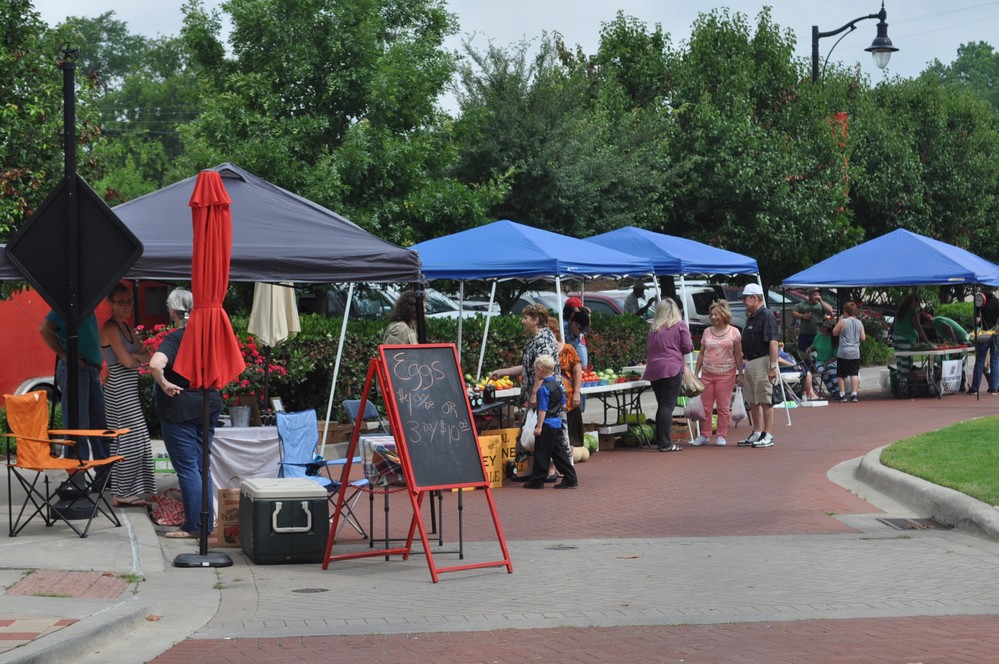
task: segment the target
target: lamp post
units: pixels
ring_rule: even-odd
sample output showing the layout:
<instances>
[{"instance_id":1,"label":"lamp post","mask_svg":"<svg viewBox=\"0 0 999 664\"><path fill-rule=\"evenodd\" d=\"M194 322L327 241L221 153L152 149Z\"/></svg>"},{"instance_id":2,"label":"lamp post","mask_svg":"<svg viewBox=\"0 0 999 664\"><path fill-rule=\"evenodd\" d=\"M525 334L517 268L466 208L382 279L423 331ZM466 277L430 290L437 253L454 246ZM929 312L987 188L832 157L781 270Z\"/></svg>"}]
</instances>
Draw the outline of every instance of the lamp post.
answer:
<instances>
[{"instance_id":1,"label":"lamp post","mask_svg":"<svg viewBox=\"0 0 999 664\"><path fill-rule=\"evenodd\" d=\"M834 36L847 31L833 46L830 50L823 65L823 71L831 53L846 34L856 29L856 24L864 20L875 19L879 20L877 27L877 35L871 45L866 51L872 53L875 64L881 69L885 69L890 59L891 53L900 50L893 46L887 35L886 13L883 1L880 12L855 19L835 30L820 33L818 26L812 26L812 83L818 82L819 76L819 42L821 38Z\"/></svg>"}]
</instances>

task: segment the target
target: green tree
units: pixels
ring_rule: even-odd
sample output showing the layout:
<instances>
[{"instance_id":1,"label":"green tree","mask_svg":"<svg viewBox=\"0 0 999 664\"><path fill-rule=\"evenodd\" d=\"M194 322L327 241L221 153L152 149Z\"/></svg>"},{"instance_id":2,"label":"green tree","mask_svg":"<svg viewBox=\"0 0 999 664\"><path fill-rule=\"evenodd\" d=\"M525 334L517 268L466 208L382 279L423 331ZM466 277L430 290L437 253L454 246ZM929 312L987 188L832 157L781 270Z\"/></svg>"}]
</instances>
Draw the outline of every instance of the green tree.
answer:
<instances>
[{"instance_id":1,"label":"green tree","mask_svg":"<svg viewBox=\"0 0 999 664\"><path fill-rule=\"evenodd\" d=\"M877 88L872 92L869 105L858 113L857 148L854 153L854 207L869 237L875 237L896 228L903 227L971 250L991 260L999 259L999 242L994 232L999 184L999 165L992 156L999 150L999 113L969 86L944 81L933 75L914 80L900 80Z\"/></svg>"},{"instance_id":2,"label":"green tree","mask_svg":"<svg viewBox=\"0 0 999 664\"><path fill-rule=\"evenodd\" d=\"M659 23L650 31L644 23L619 11L614 20L602 25L598 49L595 55L588 59L588 64L600 77L603 83L613 81L620 85L631 106L648 107L660 103L668 94L669 69L671 52L669 35L663 32Z\"/></svg>"},{"instance_id":3,"label":"green tree","mask_svg":"<svg viewBox=\"0 0 999 664\"><path fill-rule=\"evenodd\" d=\"M163 187L171 163L184 152L177 127L194 119L200 107L200 89L182 40L177 37L160 37L152 39L129 33L127 23L115 19L114 12L106 12L95 18L70 17L56 29L80 46L79 72L97 86L101 131L108 140L103 154L101 175L94 185L112 205Z\"/></svg>"},{"instance_id":4,"label":"green tree","mask_svg":"<svg viewBox=\"0 0 999 664\"><path fill-rule=\"evenodd\" d=\"M829 109L825 93L805 80L803 64L792 61L794 37L774 24L766 7L752 27L745 16L719 9L700 16L695 22L687 51L677 55L670 68L670 104L676 114L678 127L667 146L678 173L662 204L667 218L657 230L687 237L758 258L765 281L772 283L856 242L859 234L851 228L844 168L848 152L841 126Z\"/></svg>"},{"instance_id":5,"label":"green tree","mask_svg":"<svg viewBox=\"0 0 999 664\"><path fill-rule=\"evenodd\" d=\"M219 40L219 17L207 14L198 0L191 0L185 7L184 38L205 84L202 113L182 131L188 155L177 163L184 173L223 161L233 161L263 177L340 212L381 237L404 244L483 218L484 212L497 196L496 184L488 181L466 185L449 176L454 156L453 137L436 108L436 100L453 73L453 57L442 48L444 38L455 30L455 19L439 0L307 0L296 4L271 0L231 0L223 5L232 20L230 44L234 59L227 58Z\"/></svg>"},{"instance_id":6,"label":"green tree","mask_svg":"<svg viewBox=\"0 0 999 664\"><path fill-rule=\"evenodd\" d=\"M458 123L463 140L461 148L461 172L472 181L510 176L512 185L506 199L491 210L494 216L578 237L638 223L646 211L645 203L662 182L649 167L659 142L651 114L648 118L624 108L619 94L604 95L591 81L586 61L568 56L560 40L544 37L534 58L528 58L529 42L505 49L490 45L483 53L465 45L466 62L459 69L458 102L462 113Z\"/></svg>"},{"instance_id":7,"label":"green tree","mask_svg":"<svg viewBox=\"0 0 999 664\"><path fill-rule=\"evenodd\" d=\"M983 42L961 44L958 49L956 59L947 66L935 59L922 76L937 76L945 82L958 83L969 86L984 97L994 106L999 106L999 55L990 44Z\"/></svg>"},{"instance_id":8,"label":"green tree","mask_svg":"<svg viewBox=\"0 0 999 664\"><path fill-rule=\"evenodd\" d=\"M36 209L63 175L63 127L62 70L57 66L58 48L66 37L56 32L49 32L29 0L0 0L0 72L0 125L4 129L0 141L0 241L6 241ZM89 112L90 85L83 85L78 93L76 109L79 170L84 177L92 178L98 164L93 152L100 142L98 126Z\"/></svg>"}]
</instances>

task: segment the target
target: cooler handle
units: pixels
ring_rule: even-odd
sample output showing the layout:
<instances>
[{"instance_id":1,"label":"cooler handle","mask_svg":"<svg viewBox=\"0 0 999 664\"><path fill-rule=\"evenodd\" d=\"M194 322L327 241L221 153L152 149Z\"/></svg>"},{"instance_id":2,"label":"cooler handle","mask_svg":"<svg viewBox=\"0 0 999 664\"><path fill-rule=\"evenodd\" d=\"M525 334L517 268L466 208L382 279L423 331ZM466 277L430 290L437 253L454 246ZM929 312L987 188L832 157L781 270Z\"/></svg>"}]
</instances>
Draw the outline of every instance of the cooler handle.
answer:
<instances>
[{"instance_id":1,"label":"cooler handle","mask_svg":"<svg viewBox=\"0 0 999 664\"><path fill-rule=\"evenodd\" d=\"M299 533L312 531L312 515L309 506L309 501L303 501L300 503L303 511L307 514L307 524L302 527L297 527L293 526L283 527L278 527L278 516L283 506L283 501L276 501L272 515L272 531L276 533Z\"/></svg>"}]
</instances>

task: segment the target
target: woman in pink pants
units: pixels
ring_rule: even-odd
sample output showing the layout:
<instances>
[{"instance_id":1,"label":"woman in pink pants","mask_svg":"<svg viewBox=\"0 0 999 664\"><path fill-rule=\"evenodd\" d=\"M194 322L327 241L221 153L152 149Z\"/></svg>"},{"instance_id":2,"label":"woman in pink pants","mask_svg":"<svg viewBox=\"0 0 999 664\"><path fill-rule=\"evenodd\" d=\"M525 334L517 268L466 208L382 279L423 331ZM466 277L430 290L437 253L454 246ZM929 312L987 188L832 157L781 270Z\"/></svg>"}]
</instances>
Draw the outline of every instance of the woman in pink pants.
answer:
<instances>
[{"instance_id":1,"label":"woman in pink pants","mask_svg":"<svg viewBox=\"0 0 999 664\"><path fill-rule=\"evenodd\" d=\"M730 416L730 403L734 386L742 380L743 362L741 347L741 335L738 329L731 325L732 315L726 300L718 300L708 308L712 325L703 334L695 370L705 387L701 397L706 417L700 423L700 435L690 443L697 446L709 443L712 430L712 411L717 408L717 430L716 445L726 446Z\"/></svg>"}]
</instances>

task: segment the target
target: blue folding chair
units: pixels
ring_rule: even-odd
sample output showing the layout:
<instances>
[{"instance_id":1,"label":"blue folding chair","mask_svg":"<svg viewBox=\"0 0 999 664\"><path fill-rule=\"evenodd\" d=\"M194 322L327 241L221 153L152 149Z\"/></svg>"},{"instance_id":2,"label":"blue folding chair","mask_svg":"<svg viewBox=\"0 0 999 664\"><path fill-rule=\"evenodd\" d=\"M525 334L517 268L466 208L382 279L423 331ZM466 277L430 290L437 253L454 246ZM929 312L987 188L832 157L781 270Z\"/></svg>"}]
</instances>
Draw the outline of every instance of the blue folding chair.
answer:
<instances>
[{"instance_id":1,"label":"blue folding chair","mask_svg":"<svg viewBox=\"0 0 999 664\"><path fill-rule=\"evenodd\" d=\"M372 401L366 401L364 412L361 417L362 421L377 423L377 431L381 433L388 433L388 428L385 422L382 420L377 408ZM361 400L344 400L343 405L344 411L346 416L351 423L356 423L360 407Z\"/></svg>"},{"instance_id":2,"label":"blue folding chair","mask_svg":"<svg viewBox=\"0 0 999 664\"><path fill-rule=\"evenodd\" d=\"M280 444L281 455L278 477L285 478L305 478L322 485L326 490L330 503L335 507L337 495L344 489L341 481L332 477L330 466L344 465L346 460L342 459L328 460L318 454L319 437L317 416L315 410L297 412L276 412L276 423ZM367 478L350 482L347 486L353 489L350 494L344 493L343 521L339 525L336 535L338 536L344 524L349 523L354 530L364 538L368 536L352 510L360 496L363 488L369 484ZM356 463L360 463L360 459L356 459Z\"/></svg>"}]
</instances>

